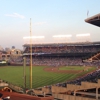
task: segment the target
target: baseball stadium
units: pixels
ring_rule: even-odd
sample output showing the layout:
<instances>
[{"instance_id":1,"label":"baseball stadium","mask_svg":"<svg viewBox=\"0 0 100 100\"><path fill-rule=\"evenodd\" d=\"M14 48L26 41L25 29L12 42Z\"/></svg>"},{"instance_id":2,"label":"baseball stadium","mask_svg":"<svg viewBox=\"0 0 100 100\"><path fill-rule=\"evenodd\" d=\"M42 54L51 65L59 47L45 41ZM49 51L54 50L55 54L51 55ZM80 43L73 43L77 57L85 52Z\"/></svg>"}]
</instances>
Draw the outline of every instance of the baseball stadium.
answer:
<instances>
[{"instance_id":1,"label":"baseball stadium","mask_svg":"<svg viewBox=\"0 0 100 100\"><path fill-rule=\"evenodd\" d=\"M19 51L16 51L16 55L13 53L7 54L6 59L4 59L5 56L3 55L3 60L0 61L0 89L1 87L0 93L4 93L4 96L9 95L11 98L11 100L99 100L100 98L100 93L99 95L100 89L100 41L96 42L92 42L86 41L87 42L66 43L58 43L38 44L24 44L23 46L24 50L19 55ZM96 26L100 27L100 14L96 15L86 19L85 22L92 24Z\"/></svg>"}]
</instances>

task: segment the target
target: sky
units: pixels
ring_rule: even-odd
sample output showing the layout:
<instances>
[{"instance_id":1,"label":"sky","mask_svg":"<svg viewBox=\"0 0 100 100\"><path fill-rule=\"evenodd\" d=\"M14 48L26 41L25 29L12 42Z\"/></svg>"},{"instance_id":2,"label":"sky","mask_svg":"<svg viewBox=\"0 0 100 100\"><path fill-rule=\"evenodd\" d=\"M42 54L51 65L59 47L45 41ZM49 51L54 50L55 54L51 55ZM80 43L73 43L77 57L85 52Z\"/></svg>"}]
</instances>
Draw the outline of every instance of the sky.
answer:
<instances>
[{"instance_id":1,"label":"sky","mask_svg":"<svg viewBox=\"0 0 100 100\"><path fill-rule=\"evenodd\" d=\"M26 39L23 39L23 37L30 36L30 27L31 27L31 35L34 36L42 36L46 37L43 39L39 39L39 38L32 40L32 42L37 43L55 43L59 41L62 42L63 39L63 42L73 41L77 41L80 39L76 38L77 33L78 34L82 34L89 33L90 35L89 40L93 42L96 41L100 41L100 28L93 25L89 24L84 21L85 19L94 15L100 13L100 0L0 0L0 46L2 46L4 48L9 47L10 49L13 45L14 46L18 49L23 49L23 45L28 42L30 41ZM57 38L53 38L54 35L68 35L71 34L72 36L69 41L69 38L60 38L62 39ZM30 22L31 22L31 26L30 26ZM88 16L87 14L88 11ZM30 20L31 17L31 21Z\"/></svg>"}]
</instances>

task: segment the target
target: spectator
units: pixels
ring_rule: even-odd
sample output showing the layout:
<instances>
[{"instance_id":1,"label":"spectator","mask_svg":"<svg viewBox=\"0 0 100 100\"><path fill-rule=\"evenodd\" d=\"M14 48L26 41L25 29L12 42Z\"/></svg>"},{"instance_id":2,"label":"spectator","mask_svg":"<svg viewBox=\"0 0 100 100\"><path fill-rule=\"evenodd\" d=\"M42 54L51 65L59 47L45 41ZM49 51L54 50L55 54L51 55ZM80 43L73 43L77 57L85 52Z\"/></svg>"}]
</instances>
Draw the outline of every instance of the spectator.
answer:
<instances>
[{"instance_id":1,"label":"spectator","mask_svg":"<svg viewBox=\"0 0 100 100\"><path fill-rule=\"evenodd\" d=\"M0 100L4 100L2 98L3 94L1 92L0 94Z\"/></svg>"}]
</instances>

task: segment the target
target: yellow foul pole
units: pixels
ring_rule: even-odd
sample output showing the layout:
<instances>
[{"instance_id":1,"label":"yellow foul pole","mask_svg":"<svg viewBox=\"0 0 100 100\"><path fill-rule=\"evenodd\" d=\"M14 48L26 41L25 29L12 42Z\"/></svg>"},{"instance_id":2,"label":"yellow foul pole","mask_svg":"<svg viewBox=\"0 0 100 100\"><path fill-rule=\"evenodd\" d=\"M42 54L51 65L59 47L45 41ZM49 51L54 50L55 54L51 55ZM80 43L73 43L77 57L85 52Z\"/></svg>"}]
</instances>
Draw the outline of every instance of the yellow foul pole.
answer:
<instances>
[{"instance_id":1,"label":"yellow foul pole","mask_svg":"<svg viewBox=\"0 0 100 100\"><path fill-rule=\"evenodd\" d=\"M32 90L32 38L31 25L31 17L30 19L30 87Z\"/></svg>"}]
</instances>

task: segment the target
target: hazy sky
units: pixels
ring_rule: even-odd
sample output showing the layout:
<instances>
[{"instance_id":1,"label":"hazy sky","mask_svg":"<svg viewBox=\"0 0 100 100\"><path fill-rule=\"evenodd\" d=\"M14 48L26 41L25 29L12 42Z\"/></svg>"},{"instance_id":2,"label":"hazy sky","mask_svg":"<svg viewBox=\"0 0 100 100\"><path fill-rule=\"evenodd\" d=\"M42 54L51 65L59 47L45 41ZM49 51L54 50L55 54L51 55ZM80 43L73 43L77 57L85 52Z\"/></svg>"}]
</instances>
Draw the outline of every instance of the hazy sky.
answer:
<instances>
[{"instance_id":1,"label":"hazy sky","mask_svg":"<svg viewBox=\"0 0 100 100\"><path fill-rule=\"evenodd\" d=\"M91 34L91 41L99 41L100 39L100 28L93 25L89 24L84 21L87 17L87 11L89 11L88 17L92 16L96 14L100 13L100 0L0 0L0 45L5 48L6 47L10 47L14 46L17 48L18 48L22 49L22 45L25 43L23 39L23 37L31 35L30 34L30 18L32 19L31 24L32 22L32 35L39 36L45 36L44 42L53 42L52 36L55 35L63 35L72 34L72 38L71 39L72 41L76 40L76 34L89 33Z\"/></svg>"}]
</instances>

